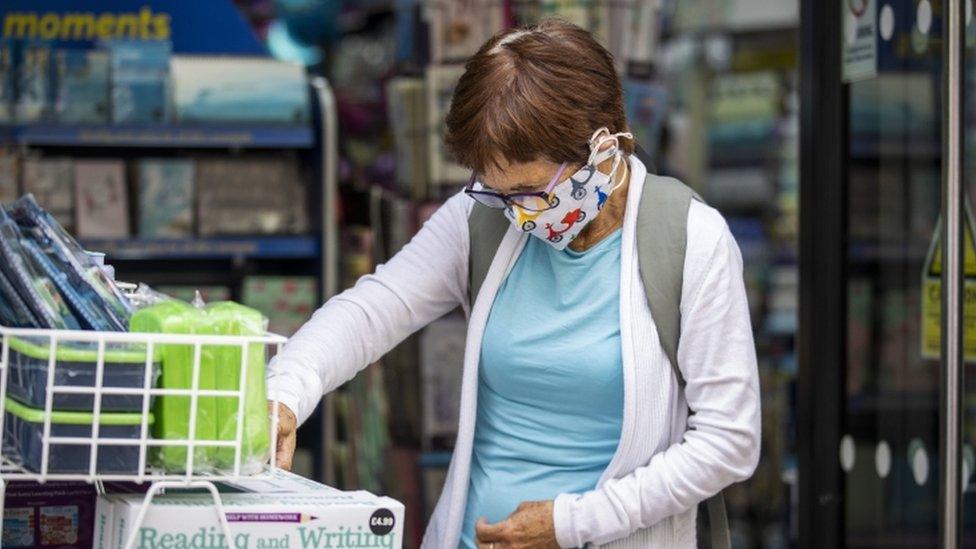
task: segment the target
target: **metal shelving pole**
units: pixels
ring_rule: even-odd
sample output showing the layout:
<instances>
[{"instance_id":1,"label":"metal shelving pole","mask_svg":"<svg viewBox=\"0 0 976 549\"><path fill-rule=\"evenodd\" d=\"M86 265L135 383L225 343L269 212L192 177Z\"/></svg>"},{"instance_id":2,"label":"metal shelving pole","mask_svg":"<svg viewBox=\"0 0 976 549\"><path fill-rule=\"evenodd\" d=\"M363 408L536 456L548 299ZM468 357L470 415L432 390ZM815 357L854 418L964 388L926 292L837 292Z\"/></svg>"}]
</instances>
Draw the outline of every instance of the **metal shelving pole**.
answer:
<instances>
[{"instance_id":1,"label":"metal shelving pole","mask_svg":"<svg viewBox=\"0 0 976 549\"><path fill-rule=\"evenodd\" d=\"M336 217L336 208L338 197L338 125L335 98L327 79L320 76L312 79L312 84L315 89L319 100L321 116L322 164L322 239L321 250L323 281L323 297L326 301L336 294L338 289L338 225ZM334 399L329 395L324 395L322 401L322 423L321 432L324 450L322 455L325 484L335 485L335 465L332 450L337 436L335 426L331 420L334 413Z\"/></svg>"}]
</instances>

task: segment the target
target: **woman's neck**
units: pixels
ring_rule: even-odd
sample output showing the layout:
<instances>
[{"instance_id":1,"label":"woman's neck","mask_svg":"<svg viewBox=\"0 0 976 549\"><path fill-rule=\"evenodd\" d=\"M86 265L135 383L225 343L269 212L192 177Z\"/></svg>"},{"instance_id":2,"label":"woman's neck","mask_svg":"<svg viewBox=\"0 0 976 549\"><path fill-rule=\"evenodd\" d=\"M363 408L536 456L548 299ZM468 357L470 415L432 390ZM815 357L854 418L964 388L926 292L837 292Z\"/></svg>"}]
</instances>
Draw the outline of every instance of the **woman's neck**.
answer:
<instances>
[{"instance_id":1,"label":"woman's neck","mask_svg":"<svg viewBox=\"0 0 976 549\"><path fill-rule=\"evenodd\" d=\"M614 183L617 187L608 199L600 212L568 246L573 251L582 252L592 247L622 226L629 188L630 172L629 163L626 157L622 157L616 173ZM600 169L609 169L609 166L601 166ZM612 159L605 161L612 164Z\"/></svg>"}]
</instances>

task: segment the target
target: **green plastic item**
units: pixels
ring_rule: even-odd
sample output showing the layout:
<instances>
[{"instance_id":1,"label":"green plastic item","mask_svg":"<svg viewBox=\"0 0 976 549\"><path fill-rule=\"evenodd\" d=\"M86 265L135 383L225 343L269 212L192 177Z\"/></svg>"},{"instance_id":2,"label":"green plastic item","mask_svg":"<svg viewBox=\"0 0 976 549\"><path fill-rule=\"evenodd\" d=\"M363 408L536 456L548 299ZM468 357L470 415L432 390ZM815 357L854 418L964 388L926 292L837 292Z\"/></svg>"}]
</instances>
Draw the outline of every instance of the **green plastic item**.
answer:
<instances>
[{"instance_id":1,"label":"green plastic item","mask_svg":"<svg viewBox=\"0 0 976 549\"><path fill-rule=\"evenodd\" d=\"M265 377L265 345L261 343L248 344L244 376L244 398L241 457L242 471L249 472L259 469L266 459L270 448L270 426L266 404L267 396ZM214 333L222 335L251 336L261 336L265 334L267 321L259 311L230 301L211 303L205 307ZM241 381L243 345L215 347L213 351L218 374L216 387L221 390L239 390ZM235 397L217 397L218 440L236 440L239 419L239 399ZM235 453L233 448L215 448L215 461L218 468L231 468L234 464Z\"/></svg>"},{"instance_id":2,"label":"green plastic item","mask_svg":"<svg viewBox=\"0 0 976 549\"><path fill-rule=\"evenodd\" d=\"M5 411L25 421L33 423L44 423L44 410L28 407L8 397L5 400ZM75 412L57 411L51 410L51 424L85 425L89 426L93 424L94 414L87 412ZM112 413L107 412L100 414L99 425L140 425L142 420L142 413ZM154 415L150 413L147 421L151 426L154 422Z\"/></svg>"},{"instance_id":3,"label":"green plastic item","mask_svg":"<svg viewBox=\"0 0 976 549\"><path fill-rule=\"evenodd\" d=\"M239 424L242 420L241 472L246 473L258 470L266 460L270 449L270 426L267 409L265 374L265 345L261 343L248 344L247 358L244 370L244 399L243 416L239 415L239 398L229 396L214 396L198 397L195 440L235 441ZM131 331L219 335L260 336L265 334L267 321L258 311L230 301L210 304L201 309L181 301L171 300L137 311L130 322ZM243 345L211 345L202 345L200 360L200 388L237 391L241 386ZM188 397L160 395L157 400L155 437L167 439L186 439L189 432L190 402ZM159 386L163 388L189 388L192 377L193 346L162 344L162 371ZM194 448L194 470L227 469L233 467L235 455L233 448L211 446ZM157 464L170 471L184 471L186 467L186 448L162 447L158 454Z\"/></svg>"},{"instance_id":4,"label":"green plastic item","mask_svg":"<svg viewBox=\"0 0 976 549\"><path fill-rule=\"evenodd\" d=\"M119 344L107 344L104 353L104 363L109 364L121 364L144 363L146 359L145 344ZM88 348L82 348L74 344L59 343L56 348L55 356L58 362L88 362L93 363L97 361L97 348L94 343ZM26 339L13 336L8 338L10 349L33 359L47 361L49 358L50 346L45 337L34 339L45 340L44 343L35 343ZM158 348L154 353L154 359L158 360L159 356Z\"/></svg>"},{"instance_id":5,"label":"green plastic item","mask_svg":"<svg viewBox=\"0 0 976 549\"><path fill-rule=\"evenodd\" d=\"M130 332L213 335L211 324L205 312L187 303L175 300L170 300L136 311L130 321ZM189 439L190 429L191 398L187 396L161 395L156 398L154 409L157 420L154 427L154 437L162 439ZM158 344L161 353L162 371L157 385L162 388L181 389L191 389L194 358L194 346L182 344ZM216 397L198 397L194 440L215 440L217 436L218 415ZM187 448L178 446L158 447L153 453L153 463L169 471L185 471L187 464ZM199 389L216 389L216 377L213 346L201 346ZM214 447L194 447L193 470L205 471L212 468Z\"/></svg>"}]
</instances>

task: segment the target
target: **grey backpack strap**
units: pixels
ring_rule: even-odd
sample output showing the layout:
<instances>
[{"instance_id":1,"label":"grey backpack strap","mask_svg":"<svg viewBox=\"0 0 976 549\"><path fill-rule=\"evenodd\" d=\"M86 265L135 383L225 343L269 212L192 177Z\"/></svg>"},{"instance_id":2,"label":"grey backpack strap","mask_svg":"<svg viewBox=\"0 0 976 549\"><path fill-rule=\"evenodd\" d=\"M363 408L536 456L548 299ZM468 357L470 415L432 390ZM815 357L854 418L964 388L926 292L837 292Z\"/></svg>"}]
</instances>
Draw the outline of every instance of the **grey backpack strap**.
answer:
<instances>
[{"instance_id":1,"label":"grey backpack strap","mask_svg":"<svg viewBox=\"0 0 976 549\"><path fill-rule=\"evenodd\" d=\"M687 237L687 224L689 207L693 199L701 201L700 197L691 189L677 180L648 174L640 200L637 223L637 244L639 268L651 312L661 343L680 386L685 387L685 380L678 366L677 354L680 332L681 313L680 308ZM720 492L706 501L709 520L711 547L718 549L730 549L730 537L723 493Z\"/></svg>"},{"instance_id":2,"label":"grey backpack strap","mask_svg":"<svg viewBox=\"0 0 976 549\"><path fill-rule=\"evenodd\" d=\"M659 338L680 386L684 387L685 381L678 367L677 352L680 330L680 308L687 234L687 220L691 199L700 199L694 191L677 180L649 174L645 181L639 205L637 224L637 244L640 273Z\"/></svg>"},{"instance_id":3,"label":"grey backpack strap","mask_svg":"<svg viewBox=\"0 0 976 549\"><path fill-rule=\"evenodd\" d=\"M479 203L475 203L468 219L469 233L469 304L473 305L489 269L495 254L510 224L503 214L501 210L489 208Z\"/></svg>"}]
</instances>

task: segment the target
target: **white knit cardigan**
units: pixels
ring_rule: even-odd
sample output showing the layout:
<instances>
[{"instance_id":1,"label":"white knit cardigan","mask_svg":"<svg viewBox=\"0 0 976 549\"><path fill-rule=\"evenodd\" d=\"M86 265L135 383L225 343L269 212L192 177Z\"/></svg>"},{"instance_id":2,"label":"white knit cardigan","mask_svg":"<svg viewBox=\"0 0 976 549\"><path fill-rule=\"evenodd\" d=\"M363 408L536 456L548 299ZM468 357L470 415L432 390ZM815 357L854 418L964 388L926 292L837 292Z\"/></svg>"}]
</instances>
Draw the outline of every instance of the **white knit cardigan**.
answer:
<instances>
[{"instance_id":1,"label":"white knit cardigan","mask_svg":"<svg viewBox=\"0 0 976 549\"><path fill-rule=\"evenodd\" d=\"M687 385L680 389L658 338L639 274L635 237L637 207L647 172L642 162L630 156L630 188L623 227L620 278L620 325L623 350L624 404L621 438L617 451L593 490L580 494L559 494L555 499L553 518L559 544L565 548L589 544L625 548L696 546L696 504L731 484L749 477L757 465L760 449L760 400L756 357L743 278L741 254L722 216L715 210L694 200L689 211L678 360ZM295 412L302 422L311 414L323 394L341 385L411 334L459 305L465 307L469 322L463 369L458 437L445 485L425 534L423 548L452 548L458 546L466 502L475 424L480 346L491 303L529 236L513 229L505 235L472 308L467 308L469 240L467 218L471 210L471 199L459 193L447 201L397 255L320 308L269 366L269 393Z\"/></svg>"}]
</instances>

